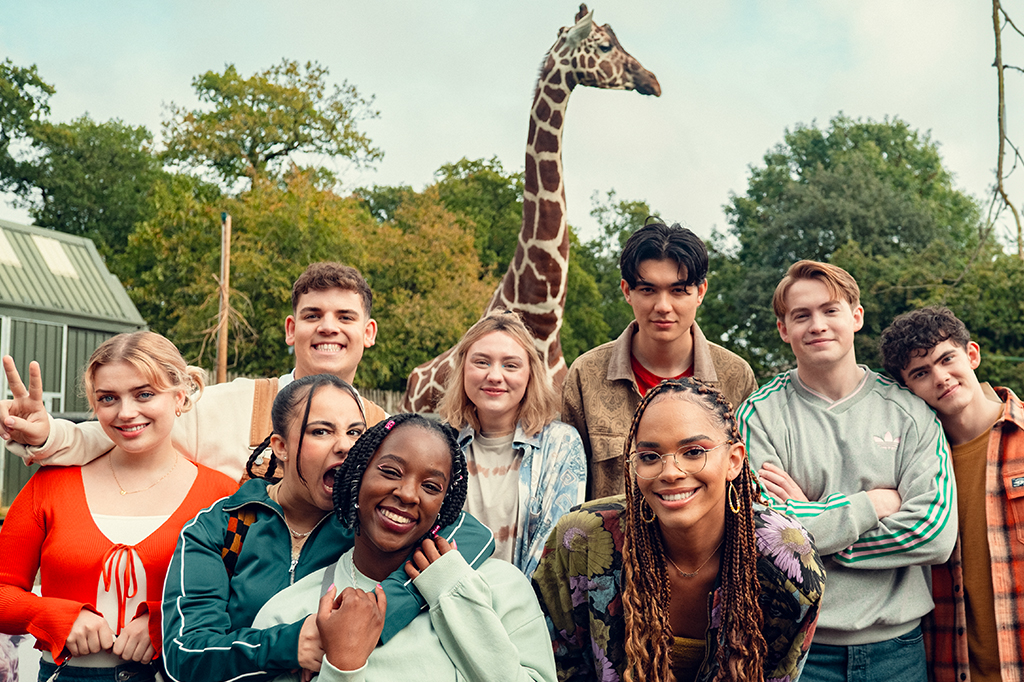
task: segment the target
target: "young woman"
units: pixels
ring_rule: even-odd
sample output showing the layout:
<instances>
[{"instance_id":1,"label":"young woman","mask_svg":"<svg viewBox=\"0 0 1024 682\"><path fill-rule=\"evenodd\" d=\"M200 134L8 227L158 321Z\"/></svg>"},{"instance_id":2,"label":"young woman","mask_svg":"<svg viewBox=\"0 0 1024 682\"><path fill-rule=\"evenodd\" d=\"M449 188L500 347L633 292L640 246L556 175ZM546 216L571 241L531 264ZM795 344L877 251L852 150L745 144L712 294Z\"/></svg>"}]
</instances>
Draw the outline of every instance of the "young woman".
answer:
<instances>
[{"instance_id":1,"label":"young woman","mask_svg":"<svg viewBox=\"0 0 1024 682\"><path fill-rule=\"evenodd\" d=\"M253 623L255 628L291 620L318 610L316 619L326 654L319 680L373 681L412 680L431 682L438 680L555 680L554 662L543 617L526 577L505 561L487 560L475 571L438 529L457 520L467 491L467 469L453 430L419 415L403 413L373 427L356 443L339 475L334 495L337 518L356 533L354 546L333 566L306 578L273 598ZM379 582L402 567L430 606L383 646L377 646L388 601Z\"/></svg>"},{"instance_id":2,"label":"young woman","mask_svg":"<svg viewBox=\"0 0 1024 682\"><path fill-rule=\"evenodd\" d=\"M794 521L759 504L759 488L749 466L729 403L716 389L695 379L664 381L646 394L635 413L625 451L626 495L595 500L562 518L553 532L533 580L553 639L560 680L625 680L655 682L796 680L812 636L825 576L822 563L806 531Z\"/></svg>"},{"instance_id":3,"label":"young woman","mask_svg":"<svg viewBox=\"0 0 1024 682\"><path fill-rule=\"evenodd\" d=\"M453 367L438 409L441 417L460 430L458 441L470 467L466 509L494 531L496 539L495 557L510 561L529 577L535 569L554 523L574 505L584 502L586 490L586 460L580 436L573 427L555 420L559 401L528 329L516 313L495 311L472 326L453 351Z\"/></svg>"},{"instance_id":4,"label":"young woman","mask_svg":"<svg viewBox=\"0 0 1024 682\"><path fill-rule=\"evenodd\" d=\"M37 472L15 499L0 532L0 629L7 634L32 633L43 651L38 678L46 681L60 666L60 680L153 680L157 667L149 663L161 652L161 595L167 567L182 525L208 504L235 491L237 485L224 475L184 459L171 445L170 433L176 417L191 408L203 386L202 370L188 366L168 339L149 331L118 335L104 342L92 355L83 376L86 395L100 425L114 445L106 454L82 467L47 467ZM41 598L31 592L38 568L41 574ZM37 391L38 372L30 370L30 393Z\"/></svg>"},{"instance_id":5,"label":"young woman","mask_svg":"<svg viewBox=\"0 0 1024 682\"><path fill-rule=\"evenodd\" d=\"M267 440L272 454L264 477L247 481L236 494L204 511L184 528L170 566L164 597L166 667L172 678L194 682L212 682L254 674L279 673L300 668L316 673L323 655L314 618L301 618L260 631L251 627L255 615L269 598L303 577L330 564L353 543L352 533L332 517L334 477L356 439L365 431L365 420L356 390L333 375L312 375L293 381L279 391L272 410L273 435ZM401 573L396 577L381 576L392 604L388 614L395 632L419 612L420 599ZM466 545L480 549L490 542L489 531L467 518L457 536ZM262 452L258 449L249 460L249 473Z\"/></svg>"}]
</instances>

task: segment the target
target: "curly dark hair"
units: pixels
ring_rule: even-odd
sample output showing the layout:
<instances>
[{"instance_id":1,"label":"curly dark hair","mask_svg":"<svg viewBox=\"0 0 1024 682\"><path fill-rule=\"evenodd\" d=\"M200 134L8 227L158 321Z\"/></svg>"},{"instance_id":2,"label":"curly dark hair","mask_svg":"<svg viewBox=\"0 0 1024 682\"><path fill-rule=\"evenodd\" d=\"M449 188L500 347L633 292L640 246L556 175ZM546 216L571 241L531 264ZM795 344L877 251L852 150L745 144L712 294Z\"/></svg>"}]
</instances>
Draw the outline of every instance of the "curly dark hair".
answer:
<instances>
[{"instance_id":1,"label":"curly dark hair","mask_svg":"<svg viewBox=\"0 0 1024 682\"><path fill-rule=\"evenodd\" d=\"M970 335L964 323L953 314L948 308L940 306L929 306L899 315L881 334L879 348L884 368L889 375L901 385L906 385L903 376L903 370L907 368L912 358L925 355L938 344L950 340L965 349L970 341Z\"/></svg>"},{"instance_id":2,"label":"curly dark hair","mask_svg":"<svg viewBox=\"0 0 1024 682\"><path fill-rule=\"evenodd\" d=\"M366 431L352 447L343 465L336 471L333 492L335 514L344 527L359 531L358 510L357 506L359 491L367 466L387 436L401 427L416 427L436 433L448 446L451 456L451 473L448 487L434 527L425 537L435 535L439 529L448 526L457 519L465 501L468 488L468 472L465 458L457 441L457 432L451 427L415 413L402 413L380 422Z\"/></svg>"},{"instance_id":3,"label":"curly dark hair","mask_svg":"<svg viewBox=\"0 0 1024 682\"><path fill-rule=\"evenodd\" d=\"M336 376L327 373L307 376L294 380L279 390L272 405L271 416L273 431L260 445L256 447L246 463L246 471L250 478L262 478L269 481L280 481L281 475L277 474L278 460L270 446L271 438L275 434L286 438L288 428L296 416L301 403L305 398L305 407L300 428L295 460L296 471L301 479L305 481L301 471L301 451L313 396L320 386L332 386L341 390L350 395L357 404L365 422L365 411L357 391L349 384ZM254 470L257 460L269 450L270 459L265 471L261 473Z\"/></svg>"},{"instance_id":4,"label":"curly dark hair","mask_svg":"<svg viewBox=\"0 0 1024 682\"><path fill-rule=\"evenodd\" d=\"M624 644L628 663L623 679L627 682L667 682L675 679L670 668L671 632L669 607L671 595L664 548L659 523L647 523L643 518L641 491L632 475L628 461L641 420L649 405L668 395L677 395L703 408L734 441L742 441L731 405L718 389L694 377L663 381L649 391L637 407L624 448L623 467L626 496L623 554L623 609L627 636ZM763 617L758 598L761 592L757 572L757 553L752 505L762 502L757 476L746 462L734 482L739 512L725 514L724 547L721 563L722 624L718 633L718 648L714 664L716 681L741 682L761 682L767 647L762 631Z\"/></svg>"}]
</instances>

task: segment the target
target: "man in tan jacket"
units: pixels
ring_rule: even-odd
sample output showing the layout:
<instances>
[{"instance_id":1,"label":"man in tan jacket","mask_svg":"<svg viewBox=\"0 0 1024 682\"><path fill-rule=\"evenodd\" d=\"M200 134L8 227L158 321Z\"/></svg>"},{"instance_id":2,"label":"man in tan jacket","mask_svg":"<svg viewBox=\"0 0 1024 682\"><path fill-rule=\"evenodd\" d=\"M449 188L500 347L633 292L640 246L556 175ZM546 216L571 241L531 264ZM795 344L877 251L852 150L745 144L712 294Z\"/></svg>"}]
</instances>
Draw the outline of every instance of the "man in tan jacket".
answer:
<instances>
[{"instance_id":1,"label":"man in tan jacket","mask_svg":"<svg viewBox=\"0 0 1024 682\"><path fill-rule=\"evenodd\" d=\"M707 291L708 254L705 245L690 229L651 221L630 236L620 257L621 289L636 317L617 339L580 355L570 368L563 386L562 420L578 429L588 458L588 500L624 492L622 464L623 449L635 408L646 391L664 379L692 376L715 385L735 407L758 387L752 370L742 358L707 340L694 319Z\"/></svg>"}]
</instances>

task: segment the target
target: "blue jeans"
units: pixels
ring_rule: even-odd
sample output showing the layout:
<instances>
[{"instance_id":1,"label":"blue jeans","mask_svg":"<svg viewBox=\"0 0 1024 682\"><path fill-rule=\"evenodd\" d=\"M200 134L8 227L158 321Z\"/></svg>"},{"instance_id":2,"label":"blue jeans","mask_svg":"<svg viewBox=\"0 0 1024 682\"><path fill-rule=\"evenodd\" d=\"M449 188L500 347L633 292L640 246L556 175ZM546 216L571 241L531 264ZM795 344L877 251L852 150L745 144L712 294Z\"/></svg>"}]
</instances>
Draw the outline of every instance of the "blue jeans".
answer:
<instances>
[{"instance_id":1,"label":"blue jeans","mask_svg":"<svg viewBox=\"0 0 1024 682\"><path fill-rule=\"evenodd\" d=\"M926 659L921 628L917 627L909 633L892 639L866 645L836 646L812 643L807 656L800 682L927 682Z\"/></svg>"},{"instance_id":2,"label":"blue jeans","mask_svg":"<svg viewBox=\"0 0 1024 682\"><path fill-rule=\"evenodd\" d=\"M56 682L154 682L159 663L146 664L129 662L113 667L92 668L69 665L58 666L45 660L40 660L38 682L46 682L60 668Z\"/></svg>"}]
</instances>

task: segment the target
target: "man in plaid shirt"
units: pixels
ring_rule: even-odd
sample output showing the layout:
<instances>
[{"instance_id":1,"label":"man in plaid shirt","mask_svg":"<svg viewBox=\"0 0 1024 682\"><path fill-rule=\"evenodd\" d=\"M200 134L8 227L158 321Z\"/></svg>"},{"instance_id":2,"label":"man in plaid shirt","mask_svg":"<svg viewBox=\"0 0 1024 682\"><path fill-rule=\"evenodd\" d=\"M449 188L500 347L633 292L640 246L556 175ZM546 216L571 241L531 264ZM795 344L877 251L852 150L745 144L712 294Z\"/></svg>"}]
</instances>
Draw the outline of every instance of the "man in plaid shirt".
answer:
<instances>
[{"instance_id":1,"label":"man in plaid shirt","mask_svg":"<svg viewBox=\"0 0 1024 682\"><path fill-rule=\"evenodd\" d=\"M933 567L933 595L936 607L925 628L931 678L936 682L1007 682L1024 680L1024 512L1024 407L1012 390L979 383L974 371L980 364L980 348L970 337L965 325L945 307L927 307L898 316L881 336L880 349L886 372L928 403L936 412L950 444L958 496L959 534L954 551L948 563Z\"/></svg>"}]
</instances>

